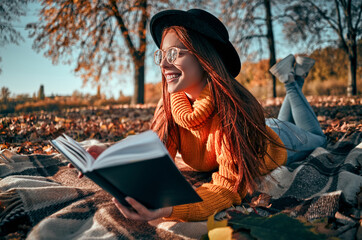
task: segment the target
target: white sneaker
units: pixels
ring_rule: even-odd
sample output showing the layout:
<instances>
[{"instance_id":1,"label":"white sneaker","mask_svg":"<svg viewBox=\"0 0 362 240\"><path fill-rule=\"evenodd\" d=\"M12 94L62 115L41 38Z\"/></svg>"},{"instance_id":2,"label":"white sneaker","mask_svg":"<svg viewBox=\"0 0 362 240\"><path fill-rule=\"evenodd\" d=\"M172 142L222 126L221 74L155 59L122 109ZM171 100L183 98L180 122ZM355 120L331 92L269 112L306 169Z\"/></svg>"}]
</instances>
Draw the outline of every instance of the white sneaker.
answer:
<instances>
[{"instance_id":1,"label":"white sneaker","mask_svg":"<svg viewBox=\"0 0 362 240\"><path fill-rule=\"evenodd\" d=\"M315 64L315 60L311 58L308 57L298 56L296 58L295 74L304 78L307 76L310 70L314 65Z\"/></svg>"},{"instance_id":2,"label":"white sneaker","mask_svg":"<svg viewBox=\"0 0 362 240\"><path fill-rule=\"evenodd\" d=\"M288 74L292 72L293 72L294 68L295 59L293 55L291 54L286 57L271 67L269 70L274 76L278 78L280 82L284 83L288 82Z\"/></svg>"}]
</instances>

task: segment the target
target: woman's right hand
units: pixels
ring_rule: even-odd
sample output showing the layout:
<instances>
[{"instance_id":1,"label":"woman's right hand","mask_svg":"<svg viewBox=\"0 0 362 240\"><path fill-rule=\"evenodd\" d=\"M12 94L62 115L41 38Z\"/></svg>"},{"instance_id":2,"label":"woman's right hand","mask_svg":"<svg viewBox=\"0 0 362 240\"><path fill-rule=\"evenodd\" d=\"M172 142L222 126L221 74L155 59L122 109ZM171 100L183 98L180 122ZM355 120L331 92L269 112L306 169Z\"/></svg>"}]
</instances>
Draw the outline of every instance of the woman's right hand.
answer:
<instances>
[{"instance_id":1,"label":"woman's right hand","mask_svg":"<svg viewBox=\"0 0 362 240\"><path fill-rule=\"evenodd\" d=\"M108 147L104 146L93 145L86 149L87 152L90 153L90 154L94 159L98 159L96 158ZM82 178L84 175L79 170L78 173L78 178ZM68 165L69 168L74 168L74 167L70 162Z\"/></svg>"}]
</instances>

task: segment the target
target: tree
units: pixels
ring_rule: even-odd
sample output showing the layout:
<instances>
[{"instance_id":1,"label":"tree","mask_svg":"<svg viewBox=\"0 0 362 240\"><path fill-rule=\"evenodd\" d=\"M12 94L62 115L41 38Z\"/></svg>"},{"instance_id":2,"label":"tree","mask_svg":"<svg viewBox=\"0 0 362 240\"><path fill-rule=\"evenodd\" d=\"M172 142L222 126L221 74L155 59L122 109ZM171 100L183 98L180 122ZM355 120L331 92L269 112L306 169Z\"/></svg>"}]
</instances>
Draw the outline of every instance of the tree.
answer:
<instances>
[{"instance_id":1,"label":"tree","mask_svg":"<svg viewBox=\"0 0 362 240\"><path fill-rule=\"evenodd\" d=\"M1 0L0 3L0 47L3 47L8 44L12 43L18 45L20 41L23 41L23 37L21 35L19 31L17 31L13 25L13 23L19 21L19 17L26 15L26 7L29 0ZM0 56L0 62L2 60ZM1 74L1 67L0 72Z\"/></svg>"},{"instance_id":2,"label":"tree","mask_svg":"<svg viewBox=\"0 0 362 240\"><path fill-rule=\"evenodd\" d=\"M6 104L6 102L7 104L10 96L10 92L9 88L6 87L2 87L1 90L1 98L2 102Z\"/></svg>"},{"instance_id":3,"label":"tree","mask_svg":"<svg viewBox=\"0 0 362 240\"><path fill-rule=\"evenodd\" d=\"M44 89L44 85L40 85L40 87L38 93L38 99L43 100L44 100L45 96Z\"/></svg>"},{"instance_id":4,"label":"tree","mask_svg":"<svg viewBox=\"0 0 362 240\"><path fill-rule=\"evenodd\" d=\"M357 41L362 36L362 1L358 0L336 0L332 1L314 0L306 0L304 1L295 1L286 9L285 14L288 18L288 22L284 23L284 30L287 36L290 41L307 41L317 46L322 46L326 43L332 42L345 51L348 56L349 62L348 84L347 91L348 95L357 95L357 85L356 80L358 61Z\"/></svg>"},{"instance_id":5,"label":"tree","mask_svg":"<svg viewBox=\"0 0 362 240\"><path fill-rule=\"evenodd\" d=\"M272 5L282 5L276 1L278 0L242 0L230 1L224 0L222 3L222 17L229 28L231 33L233 33L233 42L242 50L242 54L248 55L250 51L255 50L255 43L259 44L257 49L261 57L263 54L263 50L265 47L265 41L266 39L269 52L269 68L276 63L276 57L274 35L273 22L281 16L276 15L273 17ZM277 97L276 88L276 79L271 73L272 83L272 96Z\"/></svg>"},{"instance_id":6,"label":"tree","mask_svg":"<svg viewBox=\"0 0 362 240\"><path fill-rule=\"evenodd\" d=\"M113 75L134 71L134 94L131 103L144 103L144 95L145 64L147 41L146 37L147 25L150 15L156 10L170 6L169 1L132 0L128 1L118 0L85 0L81 1L75 0L64 0L60 1L42 0L42 8L39 22L27 26L32 30L31 35L35 37L33 47L39 51L44 51L45 56L51 58L55 65L61 60L69 64L73 61L74 55L78 54L75 72L79 74L85 83L90 82L99 87L101 82L111 79Z\"/></svg>"}]
</instances>

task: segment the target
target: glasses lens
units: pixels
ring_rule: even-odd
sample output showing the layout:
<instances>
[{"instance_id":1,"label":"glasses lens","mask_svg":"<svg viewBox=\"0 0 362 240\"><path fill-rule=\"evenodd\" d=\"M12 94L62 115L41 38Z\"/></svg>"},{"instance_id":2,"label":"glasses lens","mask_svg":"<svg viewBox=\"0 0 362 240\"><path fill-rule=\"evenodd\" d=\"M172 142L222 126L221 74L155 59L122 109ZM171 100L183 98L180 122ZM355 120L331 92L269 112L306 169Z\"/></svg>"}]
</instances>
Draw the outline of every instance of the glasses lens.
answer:
<instances>
[{"instance_id":1,"label":"glasses lens","mask_svg":"<svg viewBox=\"0 0 362 240\"><path fill-rule=\"evenodd\" d=\"M171 48L167 50L166 54L167 60L170 64L174 63L177 58L177 55L178 53L176 48Z\"/></svg>"},{"instance_id":2,"label":"glasses lens","mask_svg":"<svg viewBox=\"0 0 362 240\"><path fill-rule=\"evenodd\" d=\"M154 55L154 59L156 64L159 65L160 65L160 64L162 61L163 55L162 57L162 52L161 50L157 50Z\"/></svg>"}]
</instances>

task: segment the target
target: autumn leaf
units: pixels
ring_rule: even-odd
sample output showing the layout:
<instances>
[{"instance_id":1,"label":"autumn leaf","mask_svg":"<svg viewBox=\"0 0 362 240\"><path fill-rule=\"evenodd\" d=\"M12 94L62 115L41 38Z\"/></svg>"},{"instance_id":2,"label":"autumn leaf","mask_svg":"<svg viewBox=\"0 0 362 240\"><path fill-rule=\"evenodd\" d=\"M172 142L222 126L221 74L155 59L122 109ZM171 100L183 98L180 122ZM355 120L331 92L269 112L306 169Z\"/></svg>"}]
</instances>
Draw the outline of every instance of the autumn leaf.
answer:
<instances>
[{"instance_id":1,"label":"autumn leaf","mask_svg":"<svg viewBox=\"0 0 362 240\"><path fill-rule=\"evenodd\" d=\"M271 196L267 194L263 193L261 193L261 194L255 197L253 197L249 205L254 208L257 207L263 207L270 208L271 206L271 204L269 204L271 199Z\"/></svg>"},{"instance_id":2,"label":"autumn leaf","mask_svg":"<svg viewBox=\"0 0 362 240\"><path fill-rule=\"evenodd\" d=\"M219 228L215 228L208 232L208 236L210 240L232 240L232 236L233 230L231 227L217 227Z\"/></svg>"},{"instance_id":3,"label":"autumn leaf","mask_svg":"<svg viewBox=\"0 0 362 240\"><path fill-rule=\"evenodd\" d=\"M274 240L289 239L293 236L293 240L302 239L306 239L310 240L317 239L326 239L325 235L320 234L316 234L311 231L312 226L309 226L303 223L296 219L291 218L284 214L280 214L274 215L270 217L263 217L253 214L247 215L235 214L231 216L228 222L231 227L236 231L241 231L246 232L250 231L250 235L256 239L269 240Z\"/></svg>"},{"instance_id":4,"label":"autumn leaf","mask_svg":"<svg viewBox=\"0 0 362 240\"><path fill-rule=\"evenodd\" d=\"M337 230L333 229L332 228L328 222L328 218L323 218L314 220L311 222L306 219L307 218L298 217L297 219L306 225L311 227L310 230L312 232L316 234L322 234L327 236L329 240L330 239L339 239L337 238L333 238L333 236L337 235Z\"/></svg>"},{"instance_id":5,"label":"autumn leaf","mask_svg":"<svg viewBox=\"0 0 362 240\"><path fill-rule=\"evenodd\" d=\"M208 233L208 234L203 235L200 240L231 240L232 238L233 229L228 226L227 227L228 222L227 219L220 221L215 221L214 217L217 212L215 212L215 213L208 217L207 225Z\"/></svg>"},{"instance_id":6,"label":"autumn leaf","mask_svg":"<svg viewBox=\"0 0 362 240\"><path fill-rule=\"evenodd\" d=\"M8 148L7 145L3 144L0 144L0 150L7 149Z\"/></svg>"},{"instance_id":7,"label":"autumn leaf","mask_svg":"<svg viewBox=\"0 0 362 240\"><path fill-rule=\"evenodd\" d=\"M227 219L220 221L215 221L214 217L217 212L214 213L214 214L208 217L207 226L208 231L212 231L210 230L217 228L226 227L228 223Z\"/></svg>"}]
</instances>

